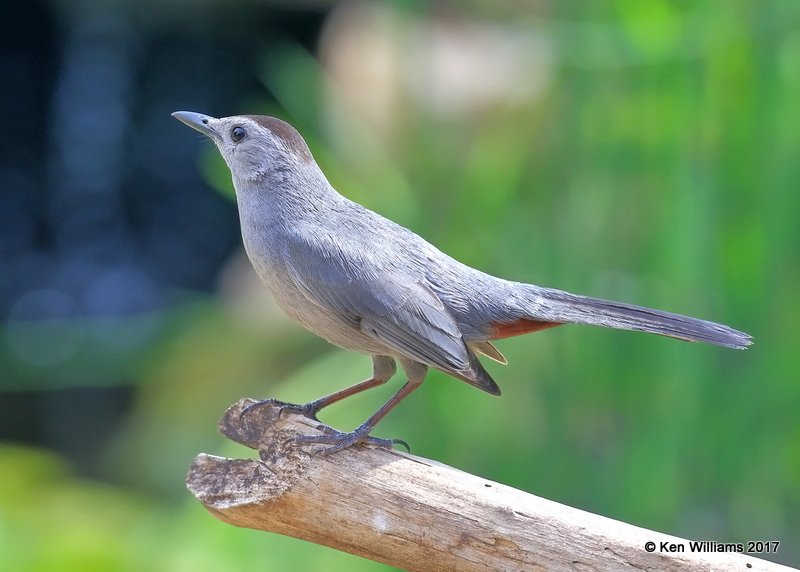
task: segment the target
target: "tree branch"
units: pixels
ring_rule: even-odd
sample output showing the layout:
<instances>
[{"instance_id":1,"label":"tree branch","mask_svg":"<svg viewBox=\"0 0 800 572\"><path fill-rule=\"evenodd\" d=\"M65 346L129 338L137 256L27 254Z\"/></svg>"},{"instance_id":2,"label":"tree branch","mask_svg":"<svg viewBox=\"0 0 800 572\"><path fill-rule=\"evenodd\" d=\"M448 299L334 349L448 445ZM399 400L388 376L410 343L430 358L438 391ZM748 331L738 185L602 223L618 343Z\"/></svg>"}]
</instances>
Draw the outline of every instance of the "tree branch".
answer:
<instances>
[{"instance_id":1,"label":"tree branch","mask_svg":"<svg viewBox=\"0 0 800 572\"><path fill-rule=\"evenodd\" d=\"M689 541L637 527L566 506L413 455L366 446L350 448L326 457L310 455L311 448L294 446L292 439L295 435L319 433L323 426L314 421L267 404L241 417L241 410L254 401L242 400L228 409L219 426L225 436L259 451L260 461L222 458L200 453L187 475L188 488L216 518L233 525L289 535L413 571L448 570L458 571L567 569L572 570L738 570L742 572L784 570L788 568L743 554L691 552ZM683 546L684 552L664 552L670 545ZM645 551L646 542L655 542L655 552Z\"/></svg>"}]
</instances>

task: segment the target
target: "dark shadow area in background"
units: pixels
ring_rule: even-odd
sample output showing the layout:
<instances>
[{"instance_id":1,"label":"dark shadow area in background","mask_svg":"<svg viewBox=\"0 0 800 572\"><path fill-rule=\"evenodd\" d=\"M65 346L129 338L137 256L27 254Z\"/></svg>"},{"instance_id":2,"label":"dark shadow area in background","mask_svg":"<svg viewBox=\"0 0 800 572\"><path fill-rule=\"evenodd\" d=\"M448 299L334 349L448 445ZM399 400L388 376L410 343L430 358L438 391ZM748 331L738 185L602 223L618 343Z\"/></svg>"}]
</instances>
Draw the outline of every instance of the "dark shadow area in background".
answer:
<instances>
[{"instance_id":1,"label":"dark shadow area in background","mask_svg":"<svg viewBox=\"0 0 800 572\"><path fill-rule=\"evenodd\" d=\"M168 114L177 109L195 109L218 115L237 113L248 94L265 92L258 78L259 62L252 56L289 38L313 50L324 16L323 11L282 9L263 3L162 3L158 10L132 2L5 2L0 19L0 75L4 83L0 108L5 130L0 142L0 312L4 320L33 323L50 318L109 318L135 315L169 307L185 291L211 291L222 264L240 243L235 206L205 186L195 165L201 141L186 134ZM88 463L126 410L132 393L124 380L109 380L106 387L47 392L27 391L5 395L0 406L0 439L43 445L66 454L85 472L93 472ZM134 345L148 345L158 328L148 336L140 336ZM25 358L36 361L35 347ZM58 388L57 378L47 383Z\"/></svg>"}]
</instances>

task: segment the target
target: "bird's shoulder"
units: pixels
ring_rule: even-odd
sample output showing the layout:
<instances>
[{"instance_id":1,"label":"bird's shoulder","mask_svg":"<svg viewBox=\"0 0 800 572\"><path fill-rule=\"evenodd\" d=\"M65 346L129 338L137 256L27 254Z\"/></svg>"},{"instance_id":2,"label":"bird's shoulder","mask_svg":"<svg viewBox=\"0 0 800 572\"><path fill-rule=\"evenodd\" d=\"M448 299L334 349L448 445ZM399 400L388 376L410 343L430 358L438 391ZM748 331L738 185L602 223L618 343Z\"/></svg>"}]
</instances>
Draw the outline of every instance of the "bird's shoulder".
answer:
<instances>
[{"instance_id":1,"label":"bird's shoulder","mask_svg":"<svg viewBox=\"0 0 800 572\"><path fill-rule=\"evenodd\" d=\"M293 256L310 256L318 261L370 272L398 272L416 274L420 267L437 254L438 250L414 232L377 213L351 201L344 201L314 215L297 221L287 231L287 247Z\"/></svg>"}]
</instances>

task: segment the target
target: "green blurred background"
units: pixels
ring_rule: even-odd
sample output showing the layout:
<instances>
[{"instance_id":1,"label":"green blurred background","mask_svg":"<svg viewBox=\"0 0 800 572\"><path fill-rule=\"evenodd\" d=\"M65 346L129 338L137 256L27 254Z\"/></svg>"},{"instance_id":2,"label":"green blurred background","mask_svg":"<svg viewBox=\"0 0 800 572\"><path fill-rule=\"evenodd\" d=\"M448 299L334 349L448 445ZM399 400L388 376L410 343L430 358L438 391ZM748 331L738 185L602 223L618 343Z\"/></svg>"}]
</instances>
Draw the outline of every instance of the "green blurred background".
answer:
<instances>
[{"instance_id":1,"label":"green blurred background","mask_svg":"<svg viewBox=\"0 0 800 572\"><path fill-rule=\"evenodd\" d=\"M569 326L499 343L510 364L487 366L504 391L495 399L437 372L377 428L376 436L403 437L416 453L565 504L671 534L727 542L781 540L775 561L800 566L800 385L797 378L800 306L800 3L791 0L759 2L580 1L367 3L86 0L5 5L2 115L7 124L0 156L2 247L0 378L0 566L4 570L381 570L384 566L291 539L225 526L207 514L183 487L184 474L197 452L249 457L253 453L218 436L215 424L228 405L245 395L303 402L369 375L370 359L329 346L284 318L263 292L241 250L229 174L213 147L170 118L169 111L187 109L219 116L250 112L278 115L298 127L331 181L343 194L411 228L462 261L499 276L675 311L726 323L753 334L756 344L744 353L633 333ZM326 411L322 419L344 430L356 426L399 386L397 380Z\"/></svg>"}]
</instances>

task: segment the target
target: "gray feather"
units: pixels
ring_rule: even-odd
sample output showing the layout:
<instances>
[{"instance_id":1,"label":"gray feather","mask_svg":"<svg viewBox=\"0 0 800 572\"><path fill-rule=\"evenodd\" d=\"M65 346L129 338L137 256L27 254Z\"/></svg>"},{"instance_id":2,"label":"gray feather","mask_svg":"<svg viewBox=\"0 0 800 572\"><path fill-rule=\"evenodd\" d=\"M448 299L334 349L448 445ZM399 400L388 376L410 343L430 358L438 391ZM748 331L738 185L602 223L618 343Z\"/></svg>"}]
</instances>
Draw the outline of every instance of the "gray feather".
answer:
<instances>
[{"instance_id":1,"label":"gray feather","mask_svg":"<svg viewBox=\"0 0 800 572\"><path fill-rule=\"evenodd\" d=\"M307 225L300 225L293 230L284 246L290 276L308 300L326 310L336 312L353 327L384 344L397 353L425 364L448 371L463 372L470 369L469 351L454 320L430 288L415 278L388 271L378 258L370 256L368 251L351 249L348 244L336 241L327 230Z\"/></svg>"},{"instance_id":2,"label":"gray feather","mask_svg":"<svg viewBox=\"0 0 800 572\"><path fill-rule=\"evenodd\" d=\"M750 335L721 324L664 311L625 303L587 297L568 293L559 290L528 286L528 292L532 298L533 318L568 323L585 324L627 330L639 331L657 334L689 341L703 342L736 349L745 349L753 343Z\"/></svg>"}]
</instances>

